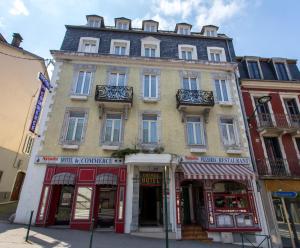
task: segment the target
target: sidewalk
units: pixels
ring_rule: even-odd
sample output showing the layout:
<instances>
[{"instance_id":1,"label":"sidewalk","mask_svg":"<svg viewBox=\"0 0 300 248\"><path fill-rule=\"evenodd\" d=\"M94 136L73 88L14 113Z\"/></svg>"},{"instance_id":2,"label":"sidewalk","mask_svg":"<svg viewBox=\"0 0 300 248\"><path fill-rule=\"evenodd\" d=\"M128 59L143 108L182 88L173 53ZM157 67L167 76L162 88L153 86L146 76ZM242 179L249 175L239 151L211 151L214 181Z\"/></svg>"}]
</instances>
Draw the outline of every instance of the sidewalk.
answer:
<instances>
[{"instance_id":1,"label":"sidewalk","mask_svg":"<svg viewBox=\"0 0 300 248\"><path fill-rule=\"evenodd\" d=\"M58 229L50 228L32 227L29 238L30 242L29 244L24 241L26 234L26 226L13 224L0 223L0 247L11 248L21 248L55 247L89 248L90 233L85 231L72 230L68 229ZM94 232L93 244L93 248L161 248L165 248L165 240L146 238L138 237L126 234L117 234L110 232L99 232ZM206 244L195 241L179 241L171 240L170 243L169 248L229 248L240 247L240 246L220 244L218 243Z\"/></svg>"}]
</instances>

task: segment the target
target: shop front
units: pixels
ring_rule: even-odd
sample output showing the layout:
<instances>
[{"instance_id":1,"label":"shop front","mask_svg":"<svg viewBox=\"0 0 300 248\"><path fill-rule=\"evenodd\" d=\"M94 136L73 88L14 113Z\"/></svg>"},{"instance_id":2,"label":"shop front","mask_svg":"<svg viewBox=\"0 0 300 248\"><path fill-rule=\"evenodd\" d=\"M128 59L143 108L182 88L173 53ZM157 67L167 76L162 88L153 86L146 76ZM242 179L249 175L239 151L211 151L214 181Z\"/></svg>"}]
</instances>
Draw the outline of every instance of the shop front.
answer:
<instances>
[{"instance_id":1,"label":"shop front","mask_svg":"<svg viewBox=\"0 0 300 248\"><path fill-rule=\"evenodd\" d=\"M254 173L243 164L236 164L242 160L232 160L233 164L228 161L221 163L213 160L206 162L202 159L195 159L191 161L184 160L177 172L175 177L176 185L176 208L177 224L182 233L182 238L184 238L184 230L191 225L201 227L201 230L207 230L208 236L217 241L224 241L234 243L233 233L240 232L256 232L261 230L258 217L253 189L252 182L255 177Z\"/></svg>"},{"instance_id":2,"label":"shop front","mask_svg":"<svg viewBox=\"0 0 300 248\"><path fill-rule=\"evenodd\" d=\"M109 229L119 233L124 233L124 223L126 188L126 167L121 164L89 165L72 164L68 165L47 165L36 221L37 225L47 226L52 225L62 225L71 228L89 230L93 222L94 227Z\"/></svg>"}]
</instances>

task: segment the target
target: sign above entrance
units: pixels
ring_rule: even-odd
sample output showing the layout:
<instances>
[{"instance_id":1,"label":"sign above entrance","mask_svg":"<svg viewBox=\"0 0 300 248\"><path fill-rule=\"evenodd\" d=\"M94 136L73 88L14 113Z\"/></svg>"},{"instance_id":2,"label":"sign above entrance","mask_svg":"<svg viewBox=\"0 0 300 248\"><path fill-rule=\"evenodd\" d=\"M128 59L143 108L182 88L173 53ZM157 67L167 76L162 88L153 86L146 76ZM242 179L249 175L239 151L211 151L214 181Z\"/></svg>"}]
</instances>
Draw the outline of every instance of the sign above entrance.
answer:
<instances>
[{"instance_id":1,"label":"sign above entrance","mask_svg":"<svg viewBox=\"0 0 300 248\"><path fill-rule=\"evenodd\" d=\"M161 186L162 184L162 175L161 173L145 172L141 172L140 175L140 184L144 186Z\"/></svg>"},{"instance_id":2,"label":"sign above entrance","mask_svg":"<svg viewBox=\"0 0 300 248\"><path fill-rule=\"evenodd\" d=\"M243 164L245 165L250 164L250 158L246 157L206 157L187 156L184 156L182 162L189 162L204 163L208 163L227 164L239 164L239 165Z\"/></svg>"},{"instance_id":3,"label":"sign above entrance","mask_svg":"<svg viewBox=\"0 0 300 248\"><path fill-rule=\"evenodd\" d=\"M279 191L277 192L273 192L273 196L275 197L290 198L296 198L297 196L297 192L287 192Z\"/></svg>"},{"instance_id":4,"label":"sign above entrance","mask_svg":"<svg viewBox=\"0 0 300 248\"><path fill-rule=\"evenodd\" d=\"M118 158L104 157L91 157L87 156L83 157L63 156L36 156L35 161L36 164L55 164L60 165L58 164L65 165L108 165L119 164L123 164L123 159Z\"/></svg>"}]
</instances>

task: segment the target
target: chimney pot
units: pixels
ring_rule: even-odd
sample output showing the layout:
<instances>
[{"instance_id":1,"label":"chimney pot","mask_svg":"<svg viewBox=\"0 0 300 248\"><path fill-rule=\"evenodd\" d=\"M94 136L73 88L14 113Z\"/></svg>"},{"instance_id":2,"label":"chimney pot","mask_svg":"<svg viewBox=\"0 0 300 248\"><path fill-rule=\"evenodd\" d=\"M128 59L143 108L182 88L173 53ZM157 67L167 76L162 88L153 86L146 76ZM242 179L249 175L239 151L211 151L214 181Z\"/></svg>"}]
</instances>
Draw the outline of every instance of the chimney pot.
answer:
<instances>
[{"instance_id":1,"label":"chimney pot","mask_svg":"<svg viewBox=\"0 0 300 248\"><path fill-rule=\"evenodd\" d=\"M11 45L15 46L16 47L20 47L20 45L23 40L22 36L18 33L13 33L13 39L11 43Z\"/></svg>"}]
</instances>

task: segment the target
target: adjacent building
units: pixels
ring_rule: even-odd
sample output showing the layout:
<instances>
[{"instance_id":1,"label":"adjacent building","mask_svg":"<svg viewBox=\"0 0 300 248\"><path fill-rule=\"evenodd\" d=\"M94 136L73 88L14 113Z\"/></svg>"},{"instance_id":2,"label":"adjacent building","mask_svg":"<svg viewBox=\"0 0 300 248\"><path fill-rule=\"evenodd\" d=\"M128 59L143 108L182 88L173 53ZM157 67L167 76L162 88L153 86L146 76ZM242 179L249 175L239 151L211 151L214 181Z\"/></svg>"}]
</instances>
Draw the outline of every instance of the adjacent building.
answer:
<instances>
[{"instance_id":1,"label":"adjacent building","mask_svg":"<svg viewBox=\"0 0 300 248\"><path fill-rule=\"evenodd\" d=\"M56 63L51 83L54 87L51 97L47 99L42 117L41 136L34 145L28 172L16 215L16 222L28 222L30 210L34 210L34 222L38 225L67 225L71 228L88 229L93 225L98 228L110 228L116 232L138 234L149 231L154 235L163 235L163 228L167 227L172 238L181 239L189 238L236 243L241 241L239 232L266 233L263 209L261 203L260 194L257 190L249 150L236 80L237 66L232 39L218 32L218 27L212 25L204 26L201 32L192 32L192 24L178 23L173 31L160 30L158 21L144 20L141 28L132 27L131 20L123 17L115 19L115 26L105 26L102 16L88 15L86 25L68 25L61 49L51 51Z\"/></svg>"},{"instance_id":2,"label":"adjacent building","mask_svg":"<svg viewBox=\"0 0 300 248\"><path fill-rule=\"evenodd\" d=\"M299 162L300 156L300 107L299 103L300 95L300 73L297 66L297 61L292 59L278 58L265 58L250 56L236 57L239 64L240 82L248 122L255 161L260 181L260 187L262 192L264 192L263 202L270 232L272 239L273 247L281 247L280 235L286 243L288 228L286 224L286 219L284 215L284 207L281 199L277 197L275 192L300 192L300 166ZM288 211L297 245L300 245L296 233L295 224L299 224L300 218L300 204L299 197L284 200Z\"/></svg>"},{"instance_id":3,"label":"adjacent building","mask_svg":"<svg viewBox=\"0 0 300 248\"><path fill-rule=\"evenodd\" d=\"M32 146L36 135L29 131L30 124L38 96L41 83L38 78L39 71L47 74L44 59L20 47L20 45L23 39L20 34L14 32L11 44L0 34L0 77L1 93L0 104L1 104L0 115L0 202L14 201L18 200L25 175Z\"/></svg>"}]
</instances>

